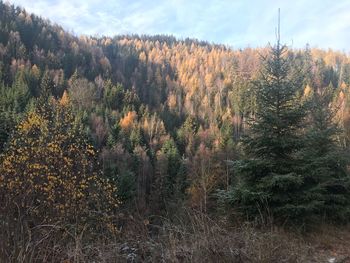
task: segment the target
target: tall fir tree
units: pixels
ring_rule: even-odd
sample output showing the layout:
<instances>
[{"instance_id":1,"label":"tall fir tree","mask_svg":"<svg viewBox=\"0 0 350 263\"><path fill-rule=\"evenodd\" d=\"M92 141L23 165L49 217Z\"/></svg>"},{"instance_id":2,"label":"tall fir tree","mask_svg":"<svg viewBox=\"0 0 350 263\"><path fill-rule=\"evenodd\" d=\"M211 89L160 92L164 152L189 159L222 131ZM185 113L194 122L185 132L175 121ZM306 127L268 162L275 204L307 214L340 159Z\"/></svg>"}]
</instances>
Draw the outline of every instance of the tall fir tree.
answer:
<instances>
[{"instance_id":1,"label":"tall fir tree","mask_svg":"<svg viewBox=\"0 0 350 263\"><path fill-rule=\"evenodd\" d=\"M238 179L231 195L232 201L237 202L242 210L250 216L268 215L283 221L289 218L295 218L299 217L302 209L294 200L304 182L299 167L301 162L297 154L303 146L303 137L301 132L307 110L301 102L301 96L303 88L303 79L300 72L292 71L293 62L287 53L287 48L281 45L278 39L277 44L271 48L268 56L263 59L263 66L260 78L255 82L257 109L254 119L249 121L250 129L249 134L243 138L242 142L247 158L236 163L235 170Z\"/></svg>"}]
</instances>

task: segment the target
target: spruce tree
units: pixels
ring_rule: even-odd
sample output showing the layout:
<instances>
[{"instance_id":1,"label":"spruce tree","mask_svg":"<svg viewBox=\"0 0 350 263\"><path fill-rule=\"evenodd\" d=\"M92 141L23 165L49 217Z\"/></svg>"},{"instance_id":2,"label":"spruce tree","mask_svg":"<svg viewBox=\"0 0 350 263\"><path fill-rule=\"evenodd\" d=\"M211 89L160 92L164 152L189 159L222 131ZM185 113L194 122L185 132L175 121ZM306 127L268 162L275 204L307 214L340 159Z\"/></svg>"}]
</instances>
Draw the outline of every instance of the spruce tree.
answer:
<instances>
[{"instance_id":1,"label":"spruce tree","mask_svg":"<svg viewBox=\"0 0 350 263\"><path fill-rule=\"evenodd\" d=\"M41 87L40 96L42 98L47 100L50 96L54 87L54 85L53 81L50 76L48 72L46 71L42 79L40 87Z\"/></svg>"},{"instance_id":2,"label":"spruce tree","mask_svg":"<svg viewBox=\"0 0 350 263\"><path fill-rule=\"evenodd\" d=\"M303 146L303 138L301 131L307 111L301 101L301 96L303 88L303 79L300 73L292 69L293 63L292 59L288 56L286 47L281 45L279 40L276 45L270 48L269 54L263 60L263 65L260 78L255 82L257 109L254 119L249 120L249 133L243 138L242 144L247 158L235 163L235 173L238 179L230 196L232 201L238 203L241 210L250 216L265 215L266 212L276 218L282 220L299 217L302 209L294 200L303 184L303 180L299 166L301 161L297 154Z\"/></svg>"},{"instance_id":3,"label":"spruce tree","mask_svg":"<svg viewBox=\"0 0 350 263\"><path fill-rule=\"evenodd\" d=\"M336 121L336 117L337 109L332 105L334 89L331 85L326 88L313 90L310 100L309 124L307 130L304 150L300 153L303 160L302 171L304 178L304 194L299 196L299 203L304 204L305 210L305 214L312 218L313 216L323 220L347 220L350 214L350 178L347 170L347 166L349 162L349 157L345 150L340 146L339 140L342 131Z\"/></svg>"}]
</instances>

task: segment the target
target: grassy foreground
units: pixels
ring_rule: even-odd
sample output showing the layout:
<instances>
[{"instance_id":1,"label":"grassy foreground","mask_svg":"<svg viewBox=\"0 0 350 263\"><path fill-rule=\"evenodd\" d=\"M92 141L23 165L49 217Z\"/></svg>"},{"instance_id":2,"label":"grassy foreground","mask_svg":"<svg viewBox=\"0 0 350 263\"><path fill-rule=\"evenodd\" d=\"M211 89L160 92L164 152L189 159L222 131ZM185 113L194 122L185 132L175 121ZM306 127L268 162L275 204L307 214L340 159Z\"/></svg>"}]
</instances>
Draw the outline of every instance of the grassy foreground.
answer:
<instances>
[{"instance_id":1,"label":"grassy foreground","mask_svg":"<svg viewBox=\"0 0 350 263\"><path fill-rule=\"evenodd\" d=\"M31 228L27 226L21 226L22 233L18 234L11 252L1 258L7 262L150 262L309 262L350 262L350 228L344 226L340 228L325 225L306 234L301 234L294 230L287 230L275 227L271 223L259 228L250 223L231 223L226 218L214 219L198 211L186 210L171 220L164 218L151 216L146 219L139 216L120 213L113 221L116 227L111 229L101 228L97 225L91 226L74 227L57 224L37 226Z\"/></svg>"}]
</instances>

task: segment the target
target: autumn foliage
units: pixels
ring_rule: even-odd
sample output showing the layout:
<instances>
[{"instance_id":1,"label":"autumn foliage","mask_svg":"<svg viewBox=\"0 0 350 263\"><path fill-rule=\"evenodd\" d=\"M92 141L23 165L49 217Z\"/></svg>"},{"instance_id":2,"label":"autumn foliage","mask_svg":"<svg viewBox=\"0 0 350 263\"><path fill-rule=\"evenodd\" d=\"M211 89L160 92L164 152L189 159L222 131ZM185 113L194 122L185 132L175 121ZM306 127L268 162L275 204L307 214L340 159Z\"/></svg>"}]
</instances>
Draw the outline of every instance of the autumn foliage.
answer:
<instances>
[{"instance_id":1,"label":"autumn foliage","mask_svg":"<svg viewBox=\"0 0 350 263\"><path fill-rule=\"evenodd\" d=\"M129 111L126 115L125 117L120 120L120 126L124 129L129 129L133 127L134 126L137 119L137 115L135 111Z\"/></svg>"},{"instance_id":2,"label":"autumn foliage","mask_svg":"<svg viewBox=\"0 0 350 263\"><path fill-rule=\"evenodd\" d=\"M39 218L47 222L61 218L67 220L77 217L87 217L90 211L104 209L104 211L110 211L119 205L115 195L116 188L103 179L99 169L95 150L84 138L75 125L74 118L70 110L53 100L50 104L52 110L46 114L49 118L35 110L27 114L25 118L17 127L11 139L8 147L2 156L0 169L1 177L1 199L26 211L35 218Z\"/></svg>"},{"instance_id":3,"label":"autumn foliage","mask_svg":"<svg viewBox=\"0 0 350 263\"><path fill-rule=\"evenodd\" d=\"M38 262L51 262L57 259L67 262L109 262L109 260L94 260L106 251L92 246L91 240L106 244L116 250L105 238L111 232L113 241L119 238L124 244L132 235L137 241L144 235L151 239L169 234L169 245L176 250L173 240L189 237L185 230L172 226L167 230L163 220L177 221L194 231L194 220L181 216L191 210L198 220L198 226L208 239L202 239L198 233L193 236L194 252L198 253L197 241L209 244L214 240L208 230L231 217L238 221L248 218L258 221L272 215L286 223L292 218L298 219L309 217L312 223L343 211L342 219L348 220L350 197L348 183L350 128L350 55L340 52L306 47L305 49L284 49L282 59L265 63L271 54L270 47L236 49L193 39L177 39L172 36L123 35L114 37L78 36L66 32L59 26L0 0L0 261L6 261L11 254L13 261L25 261L29 250ZM82 255L90 249L91 254L83 259L70 257L72 247ZM222 216L219 221L207 221L208 227L202 224L208 215ZM166 252L172 259L181 261L184 257L177 257L177 251ZM206 247L205 251L217 251L215 247ZM141 247L138 251L149 254L148 250ZM61 250L67 253L61 257Z\"/></svg>"}]
</instances>

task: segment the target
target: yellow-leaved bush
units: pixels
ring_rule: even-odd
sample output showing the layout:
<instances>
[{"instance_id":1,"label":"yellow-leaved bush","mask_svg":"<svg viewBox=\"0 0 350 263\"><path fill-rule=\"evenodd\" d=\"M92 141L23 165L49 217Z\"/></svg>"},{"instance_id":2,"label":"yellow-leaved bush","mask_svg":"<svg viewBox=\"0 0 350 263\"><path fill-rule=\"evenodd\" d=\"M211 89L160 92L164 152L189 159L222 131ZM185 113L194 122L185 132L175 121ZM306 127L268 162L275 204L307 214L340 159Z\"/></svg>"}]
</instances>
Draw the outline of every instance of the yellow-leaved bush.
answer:
<instances>
[{"instance_id":1,"label":"yellow-leaved bush","mask_svg":"<svg viewBox=\"0 0 350 263\"><path fill-rule=\"evenodd\" d=\"M39 108L29 113L26 117L18 126L9 143L7 149L1 157L0 172L0 198L12 203L26 213L46 222L57 220L58 218L67 219L87 218L91 213L100 212L109 212L117 207L119 203L116 197L116 187L101 176L94 148L86 140L77 126L74 117L67 104L59 103L53 100L49 103L49 107Z\"/></svg>"}]
</instances>

